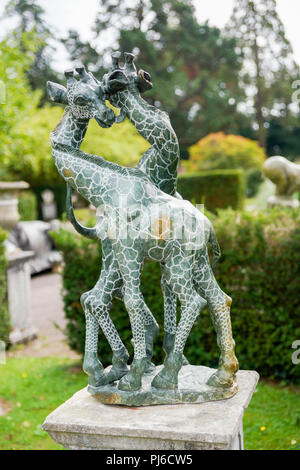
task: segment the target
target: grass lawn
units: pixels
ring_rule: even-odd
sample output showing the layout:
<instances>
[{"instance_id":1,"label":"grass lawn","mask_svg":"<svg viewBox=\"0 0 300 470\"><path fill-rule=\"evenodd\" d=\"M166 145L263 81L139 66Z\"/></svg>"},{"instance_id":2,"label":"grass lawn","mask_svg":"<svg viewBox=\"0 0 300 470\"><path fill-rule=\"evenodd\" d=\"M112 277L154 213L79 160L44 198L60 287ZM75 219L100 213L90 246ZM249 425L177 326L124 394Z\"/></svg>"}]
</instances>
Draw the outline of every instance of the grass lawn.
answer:
<instances>
[{"instance_id":1,"label":"grass lawn","mask_svg":"<svg viewBox=\"0 0 300 470\"><path fill-rule=\"evenodd\" d=\"M57 358L17 358L8 360L7 365L0 365L0 407L10 409L9 413L0 417L0 450L27 449L37 450L42 449L47 450L64 449L52 441L46 432L42 431L41 426L46 416L75 392L85 386L87 381L85 374L80 371L81 364L73 360ZM282 387L260 382L244 418L245 444L245 449L300 449L300 390L292 387Z\"/></svg>"}]
</instances>

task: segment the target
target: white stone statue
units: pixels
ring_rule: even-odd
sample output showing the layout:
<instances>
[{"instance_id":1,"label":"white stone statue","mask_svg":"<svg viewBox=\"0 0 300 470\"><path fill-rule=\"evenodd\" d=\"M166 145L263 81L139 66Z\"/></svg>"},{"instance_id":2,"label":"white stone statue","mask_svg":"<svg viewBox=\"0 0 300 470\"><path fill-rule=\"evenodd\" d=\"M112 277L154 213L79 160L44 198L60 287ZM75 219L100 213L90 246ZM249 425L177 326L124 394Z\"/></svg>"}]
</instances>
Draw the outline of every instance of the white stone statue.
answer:
<instances>
[{"instance_id":1,"label":"white stone statue","mask_svg":"<svg viewBox=\"0 0 300 470\"><path fill-rule=\"evenodd\" d=\"M269 178L276 186L276 193L274 196L270 196L268 200L268 205L272 207L278 205L297 208L300 206L299 200L294 197L294 194L300 190L300 165L294 163L281 156L273 156L266 160L264 167L264 172L267 178Z\"/></svg>"}]
</instances>

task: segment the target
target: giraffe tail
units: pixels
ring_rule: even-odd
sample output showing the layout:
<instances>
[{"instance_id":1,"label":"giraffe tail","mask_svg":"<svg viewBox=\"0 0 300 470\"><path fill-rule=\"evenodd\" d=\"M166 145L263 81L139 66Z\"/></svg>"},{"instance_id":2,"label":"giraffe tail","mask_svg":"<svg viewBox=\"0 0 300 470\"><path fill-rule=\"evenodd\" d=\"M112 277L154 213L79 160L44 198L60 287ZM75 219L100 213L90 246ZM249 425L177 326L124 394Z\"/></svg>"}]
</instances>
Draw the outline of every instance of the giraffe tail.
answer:
<instances>
[{"instance_id":1,"label":"giraffe tail","mask_svg":"<svg viewBox=\"0 0 300 470\"><path fill-rule=\"evenodd\" d=\"M210 243L212 250L213 253L212 268L214 274L216 270L216 266L218 261L221 256L221 250L218 242L216 236L215 232L211 224L210 229L210 233L208 242Z\"/></svg>"},{"instance_id":2,"label":"giraffe tail","mask_svg":"<svg viewBox=\"0 0 300 470\"><path fill-rule=\"evenodd\" d=\"M97 239L97 232L95 228L89 228L85 227L79 223L75 216L73 207L72 198L73 190L69 183L67 183L66 209L68 219L72 224L76 231L80 234L88 238Z\"/></svg>"}]
</instances>

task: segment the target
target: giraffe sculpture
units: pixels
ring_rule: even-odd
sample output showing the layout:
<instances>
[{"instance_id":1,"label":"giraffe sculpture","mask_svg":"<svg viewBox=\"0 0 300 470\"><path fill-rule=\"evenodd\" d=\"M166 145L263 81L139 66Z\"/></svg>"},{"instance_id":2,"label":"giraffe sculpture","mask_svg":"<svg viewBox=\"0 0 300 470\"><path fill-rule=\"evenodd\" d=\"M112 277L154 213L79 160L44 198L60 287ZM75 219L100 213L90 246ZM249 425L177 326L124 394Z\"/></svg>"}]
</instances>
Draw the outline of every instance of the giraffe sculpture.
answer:
<instances>
[{"instance_id":1,"label":"giraffe sculpture","mask_svg":"<svg viewBox=\"0 0 300 470\"><path fill-rule=\"evenodd\" d=\"M124 92L110 94L109 98L113 105L121 108L121 118L117 118L117 122L121 122L127 115L139 132L151 145L142 158L137 167L144 171L156 186L169 194L174 195L176 191L177 175L179 160L179 148L178 141L167 114L152 106L142 99L140 94L151 88L150 75L143 71L136 73L133 54L125 53L125 68L121 70L119 66L120 53L116 53L112 55L113 61L112 71L104 77L104 81L120 80L127 84ZM83 310L91 312L91 318L88 323L86 347L93 349L85 352L85 370L94 370L93 364L98 368L95 358L97 351L97 342L99 323L92 318L97 318L100 314L99 303L102 303L101 309L109 312L112 297L122 298L122 281L117 262L112 252L111 242L107 239L102 242L102 255L103 263L100 277L94 288L82 296ZM175 340L176 324L176 296L171 292L166 283L162 283L162 288L164 300L164 348L167 355L171 351ZM158 326L152 316L146 314L145 318L147 333L147 352L150 364L152 355L153 342L158 333ZM67 200L67 211L69 219L77 231L85 236L89 236L93 232L80 226L74 216L71 200L71 192L69 188ZM83 80L87 82L95 79L85 73L84 68L77 68ZM110 288L113 281L116 287L115 291ZM124 372L127 368L123 364L120 368ZM102 383L106 379L102 377L98 383ZM189 363L184 356L184 364ZM92 376L90 380L94 382ZM177 197L181 197L176 193Z\"/></svg>"},{"instance_id":2,"label":"giraffe sculpture","mask_svg":"<svg viewBox=\"0 0 300 470\"><path fill-rule=\"evenodd\" d=\"M205 306L206 300L198 294L204 292L214 310L216 327L221 333L218 338L222 354L222 362L217 372L210 380L219 384L230 385L237 369L230 323L230 300L217 285L210 267L206 249L207 241L212 243L215 255L218 255L218 246L211 226L207 218L186 201L180 201L156 188L140 169L127 169L80 151L79 147L86 131L88 120L94 116L100 125L109 126L114 120L112 113L105 105L104 100L107 92L107 85L76 80L71 72L66 72L68 89L49 82L48 89L52 99L69 105L60 123L51 135L54 160L59 171L66 181L95 206L103 205L107 226L104 232L111 242L120 270L124 287L124 301L130 316L134 340L134 359L130 371L125 374L119 383L120 390L138 390L141 385L141 379L148 366L145 336L145 312L153 318L144 301L140 289L140 275L144 259L149 258L163 263L163 278L168 287L181 301L181 318L176 331L174 347L165 362L165 367L153 382L153 386L167 389L176 387L178 375L182 363L185 341L201 307ZM118 338L108 317L101 325L106 335L111 338L111 347ZM119 199L120 195L127 196L128 207L132 209L129 214L120 209ZM123 87L122 80L112 77L108 89L114 91ZM118 234L114 233L113 221L115 212L118 216L120 229ZM164 213L152 222L151 215L162 209ZM103 231L96 226L96 234L103 239ZM178 230L183 233L183 239L174 235ZM127 233L129 227L132 233L124 239L123 233ZM137 225L139 218L141 223Z\"/></svg>"},{"instance_id":3,"label":"giraffe sculpture","mask_svg":"<svg viewBox=\"0 0 300 470\"><path fill-rule=\"evenodd\" d=\"M180 195L176 192L178 167L180 155L178 140L169 120L169 116L164 112L146 102L141 96L142 93L152 88L151 78L150 74L142 70L137 71L134 62L135 58L134 54L124 53L125 68L120 67L121 54L117 52L112 55L113 66L111 73L103 77L103 81L108 82L113 79L127 82L127 86L121 89L109 97L110 102L121 110L116 122L120 122L126 117L132 122L138 131L151 145L142 158L137 167L146 173L151 180L158 188L171 195L181 199ZM173 349L176 330L176 298L162 277L162 288L164 295L164 348L167 354ZM224 375L221 371L223 366L227 361L224 345L221 338L226 337L226 325L222 318L222 310L217 307L218 302L214 302L213 297L209 296L208 303L211 318L217 333L219 346L221 350L219 374L210 379L211 385L222 385L224 381ZM200 272L204 278L210 279L209 273L197 269L198 289L199 285ZM184 357L184 364L188 363ZM202 265L207 267L207 262ZM227 303L231 302L228 297ZM202 289L202 294L206 293Z\"/></svg>"},{"instance_id":4,"label":"giraffe sculpture","mask_svg":"<svg viewBox=\"0 0 300 470\"><path fill-rule=\"evenodd\" d=\"M68 105L60 122L56 128L51 134L52 152L55 163L62 177L68 182L69 171L74 175L84 166L87 173L85 176L78 175L72 185L67 184L67 214L78 232L88 237L102 240L103 265L100 277L94 289L90 292L83 294L81 298L86 318L86 342L83 368L89 377L89 384L96 387L119 379L128 371L127 362L129 358L128 351L121 340L113 323L109 316L112 298L117 297L122 298L122 278L108 237L102 232L101 220L95 229L89 229L80 225L75 218L71 201L72 190L76 189L80 194L95 205L92 201L90 193L92 173L91 167L86 160L77 160L72 170L68 168L67 160L58 149L59 145L69 145L75 149L79 148L84 138L90 119L95 118L101 127L110 127L116 119L112 110L105 105L108 89L93 78L92 74L88 74L83 67L77 68L81 80L76 80L72 70L65 72L67 80L67 88L51 82L47 83L48 93L52 101ZM97 356L99 323L113 351L112 366L110 373L105 375L102 365ZM147 332L147 349L150 364L151 363L153 339L157 335L158 325L148 308L144 310L144 321ZM95 166L101 162L97 157L89 157L88 162L92 161ZM114 90L114 81L108 86L111 94ZM97 184L91 185L97 195ZM117 89L121 86L117 84Z\"/></svg>"}]
</instances>

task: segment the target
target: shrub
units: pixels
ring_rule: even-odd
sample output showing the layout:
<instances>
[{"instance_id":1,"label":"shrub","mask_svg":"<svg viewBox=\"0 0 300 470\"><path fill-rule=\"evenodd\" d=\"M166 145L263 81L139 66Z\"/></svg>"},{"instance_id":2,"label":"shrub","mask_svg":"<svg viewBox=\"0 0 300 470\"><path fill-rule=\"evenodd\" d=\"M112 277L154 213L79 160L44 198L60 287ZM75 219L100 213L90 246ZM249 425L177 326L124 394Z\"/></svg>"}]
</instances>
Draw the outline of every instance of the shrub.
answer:
<instances>
[{"instance_id":1,"label":"shrub","mask_svg":"<svg viewBox=\"0 0 300 470\"><path fill-rule=\"evenodd\" d=\"M245 196L245 187L244 176L240 170L220 170L216 171L211 171L192 174L183 174L178 177L178 191L184 198L192 201L198 204L204 204L207 210L215 212L217 208L225 208L230 207L234 209L240 209L243 207L243 203Z\"/></svg>"},{"instance_id":2,"label":"shrub","mask_svg":"<svg viewBox=\"0 0 300 470\"><path fill-rule=\"evenodd\" d=\"M21 221L29 221L36 220L37 218L37 202L35 194L31 191L25 191L20 194L18 207Z\"/></svg>"},{"instance_id":3,"label":"shrub","mask_svg":"<svg viewBox=\"0 0 300 470\"><path fill-rule=\"evenodd\" d=\"M212 218L223 253L217 268L217 279L222 289L233 298L232 315L232 322L237 354L242 369L256 369L262 376L300 382L300 367L292 364L292 343L300 337L299 320L300 316L299 293L300 257L300 215L298 210L274 209L259 214L234 211L228 208ZM79 301L81 294L91 288L96 282L100 272L101 259L97 242L86 240L63 230L55 235L56 244L63 251L65 264L63 273L64 301L67 320L67 336L70 346L82 353L84 346L84 316ZM215 336L208 312L204 310L195 324L187 343L185 352L191 363L216 366L219 354ZM158 363L163 359L162 347L163 305L160 287L160 269L158 263L145 263L142 280L142 288L145 299L161 326L161 331L155 352L154 360ZM130 340L131 334L128 316L121 301L114 301L111 315L127 347L131 348ZM104 363L108 364L111 358L110 348L101 335L100 344L100 356Z\"/></svg>"},{"instance_id":4,"label":"shrub","mask_svg":"<svg viewBox=\"0 0 300 470\"><path fill-rule=\"evenodd\" d=\"M6 237L6 233L0 228L0 340L8 343L9 338L10 326L7 298L7 277L6 273L7 267L7 263L5 253L5 249L4 242Z\"/></svg>"},{"instance_id":5,"label":"shrub","mask_svg":"<svg viewBox=\"0 0 300 470\"><path fill-rule=\"evenodd\" d=\"M241 136L233 135L226 135L221 132L210 134L189 148L190 159L182 164L186 169L193 172L201 170L232 169L240 169L244 170L247 180L247 186L248 196L254 195L257 190L262 172L262 168L266 157L263 149L255 141Z\"/></svg>"}]
</instances>

